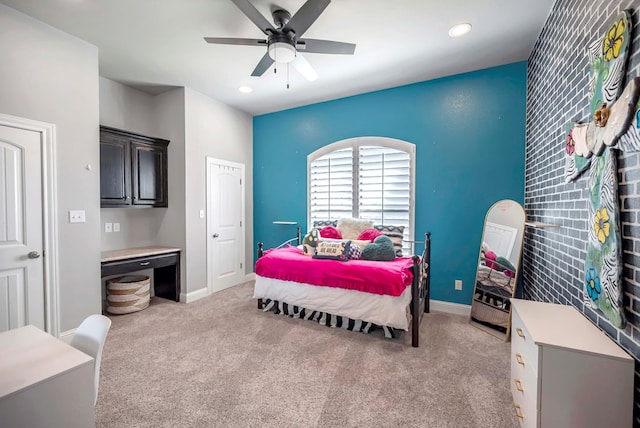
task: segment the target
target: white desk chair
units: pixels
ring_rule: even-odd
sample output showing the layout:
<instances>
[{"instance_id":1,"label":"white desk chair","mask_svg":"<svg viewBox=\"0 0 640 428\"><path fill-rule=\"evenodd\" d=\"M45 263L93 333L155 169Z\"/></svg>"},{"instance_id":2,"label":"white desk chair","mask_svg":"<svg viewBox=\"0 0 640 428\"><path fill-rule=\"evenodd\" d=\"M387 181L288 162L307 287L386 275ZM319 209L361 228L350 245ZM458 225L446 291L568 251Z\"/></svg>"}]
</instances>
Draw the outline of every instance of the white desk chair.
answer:
<instances>
[{"instance_id":1,"label":"white desk chair","mask_svg":"<svg viewBox=\"0 0 640 428\"><path fill-rule=\"evenodd\" d=\"M73 347L93 357L95 361L95 367L94 390L95 394L94 401L94 406L97 401L99 381L101 357L106 338L111 325L111 320L103 315L94 314L86 318L77 329L70 343Z\"/></svg>"}]
</instances>

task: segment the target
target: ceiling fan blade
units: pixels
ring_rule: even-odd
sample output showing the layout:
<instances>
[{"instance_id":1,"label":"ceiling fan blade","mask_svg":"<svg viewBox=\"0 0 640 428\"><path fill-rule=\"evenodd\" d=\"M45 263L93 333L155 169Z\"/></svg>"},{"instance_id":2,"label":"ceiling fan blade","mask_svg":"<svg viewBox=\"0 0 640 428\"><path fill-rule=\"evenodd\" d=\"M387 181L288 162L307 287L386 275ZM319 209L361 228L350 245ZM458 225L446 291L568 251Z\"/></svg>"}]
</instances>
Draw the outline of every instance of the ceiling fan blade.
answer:
<instances>
[{"instance_id":1,"label":"ceiling fan blade","mask_svg":"<svg viewBox=\"0 0 640 428\"><path fill-rule=\"evenodd\" d=\"M274 63L274 60L269 56L268 51L262 58L252 73L251 76L259 76L263 75L266 70Z\"/></svg>"},{"instance_id":2,"label":"ceiling fan blade","mask_svg":"<svg viewBox=\"0 0 640 428\"><path fill-rule=\"evenodd\" d=\"M296 43L296 48L307 53L341 54L348 55L354 55L356 45L351 43L314 39L301 39Z\"/></svg>"},{"instance_id":3,"label":"ceiling fan blade","mask_svg":"<svg viewBox=\"0 0 640 428\"><path fill-rule=\"evenodd\" d=\"M309 62L298 52L296 56L292 63L293 65L299 73L303 75L308 81L314 81L319 77L317 73L313 68Z\"/></svg>"},{"instance_id":4,"label":"ceiling fan blade","mask_svg":"<svg viewBox=\"0 0 640 428\"><path fill-rule=\"evenodd\" d=\"M275 33L275 29L269 21L247 0L232 0L235 5L265 34L269 35L269 32Z\"/></svg>"},{"instance_id":5,"label":"ceiling fan blade","mask_svg":"<svg viewBox=\"0 0 640 428\"><path fill-rule=\"evenodd\" d=\"M286 25L284 29L291 29L296 35L299 39L317 19L319 16L329 4L332 0L307 0L305 4L299 9Z\"/></svg>"},{"instance_id":6,"label":"ceiling fan blade","mask_svg":"<svg viewBox=\"0 0 640 428\"><path fill-rule=\"evenodd\" d=\"M207 37L204 37L204 39L207 43L216 44L244 45L259 46L263 47L267 46L267 40L263 39L234 38Z\"/></svg>"}]
</instances>

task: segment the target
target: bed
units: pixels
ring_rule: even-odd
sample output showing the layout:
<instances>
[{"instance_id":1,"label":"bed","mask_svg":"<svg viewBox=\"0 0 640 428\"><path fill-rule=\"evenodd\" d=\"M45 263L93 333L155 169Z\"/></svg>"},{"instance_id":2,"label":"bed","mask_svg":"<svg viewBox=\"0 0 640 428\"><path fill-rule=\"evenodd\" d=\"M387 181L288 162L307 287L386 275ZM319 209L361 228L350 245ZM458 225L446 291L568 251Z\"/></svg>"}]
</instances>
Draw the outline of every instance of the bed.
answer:
<instances>
[{"instance_id":1,"label":"bed","mask_svg":"<svg viewBox=\"0 0 640 428\"><path fill-rule=\"evenodd\" d=\"M258 308L264 311L315 321L323 325L367 333L380 328L388 338L395 338L399 331L412 331L412 346L419 347L419 328L422 315L429 312L430 233L425 234L424 249L422 256L398 257L391 261L351 260L346 262L335 260L321 260L305 255L300 247L300 230L294 244L263 251L262 243L258 243L258 259L255 267L256 277L254 296L258 301Z\"/></svg>"}]
</instances>

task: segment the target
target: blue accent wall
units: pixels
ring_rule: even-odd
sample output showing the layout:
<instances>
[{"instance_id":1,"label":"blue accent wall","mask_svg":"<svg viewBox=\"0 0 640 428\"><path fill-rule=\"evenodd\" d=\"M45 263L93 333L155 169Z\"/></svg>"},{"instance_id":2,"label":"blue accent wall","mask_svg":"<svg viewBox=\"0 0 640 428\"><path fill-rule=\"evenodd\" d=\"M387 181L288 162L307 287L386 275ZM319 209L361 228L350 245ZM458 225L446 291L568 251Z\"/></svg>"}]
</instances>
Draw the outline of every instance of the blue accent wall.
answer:
<instances>
[{"instance_id":1,"label":"blue accent wall","mask_svg":"<svg viewBox=\"0 0 640 428\"><path fill-rule=\"evenodd\" d=\"M485 213L493 203L501 199L514 199L522 204L524 191L526 82L527 63L521 62L507 65L364 94L254 117L254 237L268 248L279 244L295 234L295 226L273 225L274 220L297 221L305 234L307 215L307 155L321 147L343 139L364 136L383 136L407 141L416 145L416 177L415 238L421 240L426 231L432 232L431 299L470 305ZM454 291L454 279L463 279L463 291Z\"/></svg>"}]
</instances>

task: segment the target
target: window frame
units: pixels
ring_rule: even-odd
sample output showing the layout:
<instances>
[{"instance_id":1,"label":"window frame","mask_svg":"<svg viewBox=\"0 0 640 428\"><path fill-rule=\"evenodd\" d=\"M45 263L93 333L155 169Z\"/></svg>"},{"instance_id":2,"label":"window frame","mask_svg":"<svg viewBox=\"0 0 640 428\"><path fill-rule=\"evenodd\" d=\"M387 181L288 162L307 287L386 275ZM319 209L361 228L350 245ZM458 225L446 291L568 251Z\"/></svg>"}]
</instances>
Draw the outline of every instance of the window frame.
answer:
<instances>
[{"instance_id":1,"label":"window frame","mask_svg":"<svg viewBox=\"0 0 640 428\"><path fill-rule=\"evenodd\" d=\"M415 153L416 148L415 144L405 141L388 137L372 136L365 136L346 139L331 143L318 149L307 156L307 230L310 230L312 226L311 213L311 163L315 160L334 151L351 148L353 155L352 159L353 165L353 212L359 212L359 181L358 177L359 167L359 150L360 146L376 146L398 150L409 154L410 160L409 207L409 229L408 240L411 248L415 249L413 243L415 239L415 178L416 174L415 161L416 158Z\"/></svg>"}]
</instances>

